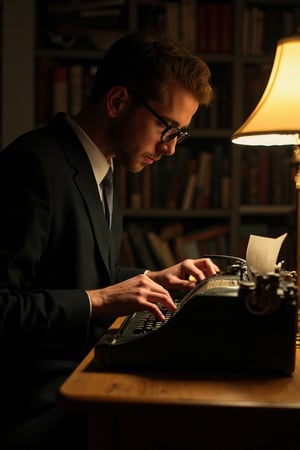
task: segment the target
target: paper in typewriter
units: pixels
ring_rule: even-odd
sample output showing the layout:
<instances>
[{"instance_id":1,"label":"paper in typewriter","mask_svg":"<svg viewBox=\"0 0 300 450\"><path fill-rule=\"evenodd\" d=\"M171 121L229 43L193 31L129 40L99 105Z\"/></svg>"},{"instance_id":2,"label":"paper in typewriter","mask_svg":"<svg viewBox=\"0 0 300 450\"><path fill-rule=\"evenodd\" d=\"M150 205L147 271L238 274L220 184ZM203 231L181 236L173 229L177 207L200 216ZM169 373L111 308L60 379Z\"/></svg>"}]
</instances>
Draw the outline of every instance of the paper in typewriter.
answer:
<instances>
[{"instance_id":1,"label":"paper in typewriter","mask_svg":"<svg viewBox=\"0 0 300 450\"><path fill-rule=\"evenodd\" d=\"M247 268L249 279L253 278L251 274L255 274L264 275L270 272L274 272L276 265L279 252L281 248L283 242L287 235L286 233L276 238L265 237L256 235L250 235L247 248L246 255L246 262Z\"/></svg>"}]
</instances>

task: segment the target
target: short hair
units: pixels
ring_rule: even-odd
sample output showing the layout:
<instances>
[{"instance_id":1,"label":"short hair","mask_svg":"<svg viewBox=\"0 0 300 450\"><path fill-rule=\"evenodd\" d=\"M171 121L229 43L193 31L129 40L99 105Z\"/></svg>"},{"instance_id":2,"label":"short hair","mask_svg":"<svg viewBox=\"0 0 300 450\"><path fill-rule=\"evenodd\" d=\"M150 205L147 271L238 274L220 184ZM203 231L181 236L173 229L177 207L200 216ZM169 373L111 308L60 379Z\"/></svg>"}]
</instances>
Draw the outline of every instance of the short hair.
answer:
<instances>
[{"instance_id":1,"label":"short hair","mask_svg":"<svg viewBox=\"0 0 300 450\"><path fill-rule=\"evenodd\" d=\"M146 99L161 99L168 82L177 81L198 100L199 104L209 105L213 94L210 82L210 70L206 63L199 57L171 38L165 35L137 32L132 32L125 35L113 43L107 51L99 65L90 95L90 101L97 102L114 86L120 85L136 92Z\"/></svg>"}]
</instances>

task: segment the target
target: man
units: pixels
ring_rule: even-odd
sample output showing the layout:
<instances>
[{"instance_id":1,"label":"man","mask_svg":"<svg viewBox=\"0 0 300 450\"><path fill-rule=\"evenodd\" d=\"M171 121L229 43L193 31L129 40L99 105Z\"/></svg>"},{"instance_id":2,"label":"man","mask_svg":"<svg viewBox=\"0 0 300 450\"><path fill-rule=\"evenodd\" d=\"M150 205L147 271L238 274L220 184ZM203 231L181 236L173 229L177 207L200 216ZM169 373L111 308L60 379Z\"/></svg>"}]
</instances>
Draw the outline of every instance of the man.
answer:
<instances>
[{"instance_id":1,"label":"man","mask_svg":"<svg viewBox=\"0 0 300 450\"><path fill-rule=\"evenodd\" d=\"M135 311L148 310L160 319L164 319L158 303L173 311L175 306L169 292L177 288L189 290L195 284L188 280L188 274L199 280L216 273L218 269L209 259L187 260L159 272L146 271L147 268L124 268L117 265L122 233L122 215L115 188L112 215L108 222L105 216L103 181L115 158L129 171L136 172L166 156L172 155L178 142L188 136L187 128L200 103L205 105L211 100L210 73L204 62L167 38L133 33L125 36L113 45L102 60L88 102L75 118L59 112L44 128L31 131L13 141L0 155L0 289L1 421L0 448L41 449L63 448L82 449L86 446L85 421L83 417L67 415L56 402L57 389L117 316L130 314Z\"/></svg>"}]
</instances>

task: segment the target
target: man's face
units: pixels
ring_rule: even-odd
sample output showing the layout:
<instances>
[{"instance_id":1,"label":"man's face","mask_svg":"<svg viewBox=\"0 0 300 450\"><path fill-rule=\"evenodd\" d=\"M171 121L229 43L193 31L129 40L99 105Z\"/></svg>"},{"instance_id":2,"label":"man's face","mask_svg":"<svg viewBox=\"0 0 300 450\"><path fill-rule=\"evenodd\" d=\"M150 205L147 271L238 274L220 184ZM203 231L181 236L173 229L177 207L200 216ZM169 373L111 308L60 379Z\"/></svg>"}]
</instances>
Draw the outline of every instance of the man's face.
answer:
<instances>
[{"instance_id":1,"label":"man's face","mask_svg":"<svg viewBox=\"0 0 300 450\"><path fill-rule=\"evenodd\" d=\"M110 138L113 145L115 154L124 166L131 172L140 172L145 166L150 165L159 160L164 155L169 156L174 154L177 138L175 138L167 142L161 142L161 136L168 123L177 128L181 128L188 127L193 116L198 108L198 102L191 94L176 83L171 83L163 101L147 101L147 103L158 115L162 117L165 123L162 123L142 102L130 101L131 106L115 120L111 129Z\"/></svg>"}]
</instances>

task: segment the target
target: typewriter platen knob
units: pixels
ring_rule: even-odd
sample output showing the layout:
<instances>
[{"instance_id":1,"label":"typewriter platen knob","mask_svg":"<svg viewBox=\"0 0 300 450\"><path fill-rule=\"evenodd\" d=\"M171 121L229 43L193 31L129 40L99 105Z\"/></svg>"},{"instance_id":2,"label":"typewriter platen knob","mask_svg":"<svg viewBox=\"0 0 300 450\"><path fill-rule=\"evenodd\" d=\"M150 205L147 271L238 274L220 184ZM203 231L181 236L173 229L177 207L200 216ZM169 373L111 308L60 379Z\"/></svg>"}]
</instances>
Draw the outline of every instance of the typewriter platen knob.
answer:
<instances>
[{"instance_id":1,"label":"typewriter platen knob","mask_svg":"<svg viewBox=\"0 0 300 450\"><path fill-rule=\"evenodd\" d=\"M279 283L279 275L275 273L271 273L265 276L257 276L255 281L240 281L241 293L244 298L245 304L246 309L252 314L257 315L265 315L269 314L275 310L279 307L281 301L281 297L278 293Z\"/></svg>"}]
</instances>

